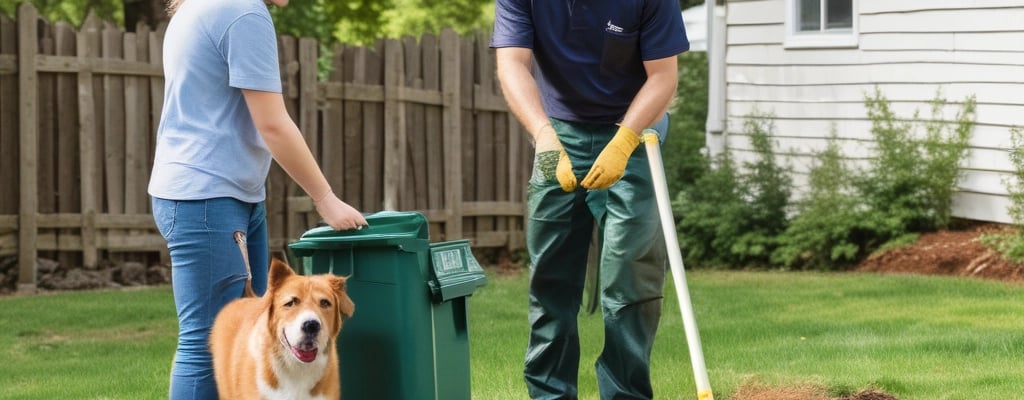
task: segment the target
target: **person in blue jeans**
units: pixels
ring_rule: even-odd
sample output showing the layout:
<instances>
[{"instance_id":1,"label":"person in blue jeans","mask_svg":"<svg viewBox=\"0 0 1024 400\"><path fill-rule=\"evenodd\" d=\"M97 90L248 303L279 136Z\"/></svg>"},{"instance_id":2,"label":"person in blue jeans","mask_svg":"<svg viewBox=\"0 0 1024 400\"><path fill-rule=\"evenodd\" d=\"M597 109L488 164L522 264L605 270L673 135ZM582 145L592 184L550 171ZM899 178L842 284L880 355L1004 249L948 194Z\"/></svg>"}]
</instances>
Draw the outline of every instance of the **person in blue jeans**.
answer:
<instances>
[{"instance_id":1,"label":"person in blue jeans","mask_svg":"<svg viewBox=\"0 0 1024 400\"><path fill-rule=\"evenodd\" d=\"M576 399L580 352L577 318L582 302L588 251L595 223L600 237L599 286L605 343L595 366L601 399L653 399L649 362L661 310L662 291L666 270L666 256L646 152L636 150L640 141L638 133L663 119L677 88L677 55L689 49L677 0L598 1L568 0L557 1L497 0L491 47L496 48L497 73L510 109L530 134L535 147L534 169L528 185L526 242L530 257L529 313L530 335L525 360L524 376L531 399Z\"/></svg>"},{"instance_id":2,"label":"person in blue jeans","mask_svg":"<svg viewBox=\"0 0 1024 400\"><path fill-rule=\"evenodd\" d=\"M268 11L268 3L285 7L287 0L171 0L169 7L172 17L165 33L163 52L165 94L156 147L154 164L149 185L155 223L168 244L172 267L172 285L179 323L179 338L170 380L170 399L217 399L217 393L207 339L215 316L225 304L242 295L247 272L242 253L232 236L236 230L246 233L254 289L260 296L266 291L269 251L264 203L266 195L265 184L272 157L313 200L319 214L334 230L357 229L368 224L361 213L335 196L293 120L286 111L282 94L275 29Z\"/></svg>"}]
</instances>

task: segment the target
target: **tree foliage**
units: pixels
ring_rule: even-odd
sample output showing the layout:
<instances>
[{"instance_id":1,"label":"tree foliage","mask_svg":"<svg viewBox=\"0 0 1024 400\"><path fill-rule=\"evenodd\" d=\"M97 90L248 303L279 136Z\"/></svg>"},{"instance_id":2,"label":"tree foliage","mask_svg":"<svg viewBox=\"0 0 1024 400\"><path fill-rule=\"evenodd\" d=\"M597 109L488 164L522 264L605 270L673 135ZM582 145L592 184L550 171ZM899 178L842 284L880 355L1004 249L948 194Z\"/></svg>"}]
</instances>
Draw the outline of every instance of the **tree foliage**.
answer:
<instances>
[{"instance_id":1,"label":"tree foliage","mask_svg":"<svg viewBox=\"0 0 1024 400\"><path fill-rule=\"evenodd\" d=\"M50 21L63 21L68 22L75 26L80 26L90 11L95 12L100 19L116 22L123 25L124 17L124 7L123 0L15 0L11 1L0 1L0 13L14 17L18 7L24 3L31 3L39 11L40 15Z\"/></svg>"},{"instance_id":2,"label":"tree foliage","mask_svg":"<svg viewBox=\"0 0 1024 400\"><path fill-rule=\"evenodd\" d=\"M337 41L353 44L368 44L379 38L395 38L409 35L417 37L424 33L436 33L448 26L462 34L477 29L488 29L493 20L494 0L291 0L287 7L270 7L277 28L280 32L296 36L312 37L325 44ZM15 0L0 2L0 12L13 17L19 5L26 2L33 4L45 18L51 21L66 21L76 26L81 24L89 12L94 12L100 19L124 25L127 6L137 6L146 0Z\"/></svg>"},{"instance_id":3,"label":"tree foliage","mask_svg":"<svg viewBox=\"0 0 1024 400\"><path fill-rule=\"evenodd\" d=\"M293 0L288 7L272 9L272 13L279 30L292 35L314 37L324 43L336 41L352 44L368 44L380 38L396 38L404 36L419 36L425 33L438 33L442 28L450 27L460 33L487 28L493 21L493 0L349 0L345 1L329 0Z\"/></svg>"}]
</instances>

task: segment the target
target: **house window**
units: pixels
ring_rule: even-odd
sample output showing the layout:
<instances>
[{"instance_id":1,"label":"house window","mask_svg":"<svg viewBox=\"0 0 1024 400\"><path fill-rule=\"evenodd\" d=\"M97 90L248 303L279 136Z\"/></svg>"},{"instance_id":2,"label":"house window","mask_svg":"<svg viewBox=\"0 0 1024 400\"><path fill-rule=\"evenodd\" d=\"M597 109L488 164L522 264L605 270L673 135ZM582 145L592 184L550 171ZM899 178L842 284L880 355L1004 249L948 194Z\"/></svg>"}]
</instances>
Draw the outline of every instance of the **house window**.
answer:
<instances>
[{"instance_id":1,"label":"house window","mask_svg":"<svg viewBox=\"0 0 1024 400\"><path fill-rule=\"evenodd\" d=\"M857 36L857 29L856 0L787 0L786 36L785 47L790 48L819 48L856 47L858 43Z\"/></svg>"}]
</instances>

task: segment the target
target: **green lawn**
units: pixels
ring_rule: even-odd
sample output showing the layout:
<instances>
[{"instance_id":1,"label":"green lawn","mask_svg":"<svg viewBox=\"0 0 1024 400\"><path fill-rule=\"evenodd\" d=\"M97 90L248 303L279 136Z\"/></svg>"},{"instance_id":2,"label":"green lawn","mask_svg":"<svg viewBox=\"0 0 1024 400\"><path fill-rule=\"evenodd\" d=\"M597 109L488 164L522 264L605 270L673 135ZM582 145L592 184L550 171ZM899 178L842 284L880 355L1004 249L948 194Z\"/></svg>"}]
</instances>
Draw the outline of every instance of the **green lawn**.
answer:
<instances>
[{"instance_id":1,"label":"green lawn","mask_svg":"<svg viewBox=\"0 0 1024 400\"><path fill-rule=\"evenodd\" d=\"M726 399L741 383L753 380L773 386L807 384L821 385L840 391L876 386L903 399L1012 399L1024 391L1024 287L994 282L936 277L801 273L690 271L688 278L710 377L717 399ZM164 399L174 344L175 321L170 289L152 288L139 290L77 293L0 298L0 399ZM489 286L478 289L470 301L473 394L476 400L526 399L521 373L527 333L525 276L490 276ZM662 399L696 399L689 358L675 298L670 287L652 365L656 396ZM581 316L583 351L580 381L581 399L597 399L593 365L602 341L600 316Z\"/></svg>"}]
</instances>

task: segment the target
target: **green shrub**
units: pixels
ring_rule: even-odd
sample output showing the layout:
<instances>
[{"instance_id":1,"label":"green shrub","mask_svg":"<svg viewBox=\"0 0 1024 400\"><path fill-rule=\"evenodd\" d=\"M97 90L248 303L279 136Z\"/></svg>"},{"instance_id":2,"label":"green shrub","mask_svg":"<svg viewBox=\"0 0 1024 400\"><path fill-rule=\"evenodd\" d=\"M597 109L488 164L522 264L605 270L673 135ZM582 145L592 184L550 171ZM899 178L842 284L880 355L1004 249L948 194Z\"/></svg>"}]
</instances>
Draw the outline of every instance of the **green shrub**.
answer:
<instances>
[{"instance_id":1,"label":"green shrub","mask_svg":"<svg viewBox=\"0 0 1024 400\"><path fill-rule=\"evenodd\" d=\"M917 112L909 119L901 119L894 113L888 100L877 90L865 99L874 143L874 153L866 168L854 169L844 164L837 136L833 133L826 149L818 155L809 175L808 194L794 205L795 217L787 220L791 183L787 169L779 166L771 141L774 129L771 115L754 113L745 120L744 129L755 154L753 161L737 166L729 148L712 161L704 156L705 171L696 181L679 192L674 203L681 243L690 264L722 264L731 266L778 265L791 268L841 269L889 243L904 242L918 233L945 227L949 224L953 193L961 173L959 165L967 151L969 137L974 125L975 100L971 97L964 100L954 120L943 119L942 111L949 104L938 95L932 103L930 119L923 121ZM1021 189L1019 213L1024 217L1024 189Z\"/></svg>"},{"instance_id":2,"label":"green shrub","mask_svg":"<svg viewBox=\"0 0 1024 400\"><path fill-rule=\"evenodd\" d=\"M798 213L787 230L779 239L779 249L773 254L772 261L790 268L841 269L889 243L895 245L916 237L916 233L945 227L949 224L952 199L960 173L959 163L966 153L974 116L975 104L973 97L966 99L954 121L945 120L941 112L948 103L938 95L932 102L932 118L923 122L917 112L911 120L900 120L892 110L889 101L876 89L874 94L866 97L865 104L872 123L872 134L875 141L875 153L866 170L851 169L844 165L834 132L825 151L816 155L817 163L810 171L808 195L798 203ZM924 125L925 133L922 138L916 135L915 127Z\"/></svg>"},{"instance_id":3,"label":"green shrub","mask_svg":"<svg viewBox=\"0 0 1024 400\"><path fill-rule=\"evenodd\" d=\"M673 203L674 213L679 220L677 227L680 244L688 264L701 265L724 264L728 263L726 254L731 246L732 239L738 237L739 227L737 222L742 221L746 206L742 201L736 167L730 150L726 150L713 158L701 156L708 168L692 185L687 186L678 193Z\"/></svg>"},{"instance_id":4,"label":"green shrub","mask_svg":"<svg viewBox=\"0 0 1024 400\"><path fill-rule=\"evenodd\" d=\"M816 161L809 173L807 194L797 203L797 216L793 219L785 232L778 237L779 246L772 255L772 262L790 268L837 269L853 262L866 253L868 247L873 244L876 229L866 217L869 212L851 185L851 178L856 172L845 165L834 129L826 147L823 151L815 155Z\"/></svg>"},{"instance_id":5,"label":"green shrub","mask_svg":"<svg viewBox=\"0 0 1024 400\"><path fill-rule=\"evenodd\" d=\"M756 157L738 167L729 148L717 156L695 183L681 191L675 200L676 215L682 218L676 228L680 231L680 241L689 262L699 264L720 264L737 266L756 265L767 265L776 246L776 237L786 229L791 183L787 168L778 166L771 140L774 128L770 115L754 113L744 122L744 133L749 136L751 145Z\"/></svg>"},{"instance_id":6,"label":"green shrub","mask_svg":"<svg viewBox=\"0 0 1024 400\"><path fill-rule=\"evenodd\" d=\"M932 209L934 228L945 228L950 224L953 196L957 189L957 183L962 175L960 164L967 153L971 134L975 125L976 99L972 96L964 100L961 109L952 121L945 119L942 111L947 102L939 94L932 102L932 118L925 123L926 135L923 145L924 158L921 171L925 178L924 192L927 206Z\"/></svg>"},{"instance_id":7,"label":"green shrub","mask_svg":"<svg viewBox=\"0 0 1024 400\"><path fill-rule=\"evenodd\" d=\"M1009 157L1015 169L1013 179L1005 181L1011 204L1008 209L1008 213L1014 223L1018 228L1015 233L996 233L983 235L980 239L982 243L996 251L1003 257L1016 263L1024 263L1024 234L1020 228L1024 223L1024 131L1020 128L1014 128L1010 130L1011 146L1009 153Z\"/></svg>"},{"instance_id":8,"label":"green shrub","mask_svg":"<svg viewBox=\"0 0 1024 400\"><path fill-rule=\"evenodd\" d=\"M970 134L974 124L975 101L973 97L966 99L954 122L943 120L941 110L948 102L938 96L932 103L932 119L925 122L926 134L922 139L915 135L915 122L920 123L919 114L915 113L912 121L901 121L891 109L889 102L877 88L873 96L867 96L865 102L872 125L871 131L875 142L875 155L867 172L856 176L853 181L871 211L879 218L878 233L886 241L910 232L924 232L946 227L949 223L953 193L961 173L959 163L966 153Z\"/></svg>"},{"instance_id":9,"label":"green shrub","mask_svg":"<svg viewBox=\"0 0 1024 400\"><path fill-rule=\"evenodd\" d=\"M1014 181L1007 181L1008 187L1008 193L1011 201L1011 205L1008 210L1010 216L1016 225L1020 225L1024 224L1024 130L1018 127L1010 130L1011 146L1009 153L1009 157L1012 163L1015 168Z\"/></svg>"}]
</instances>

